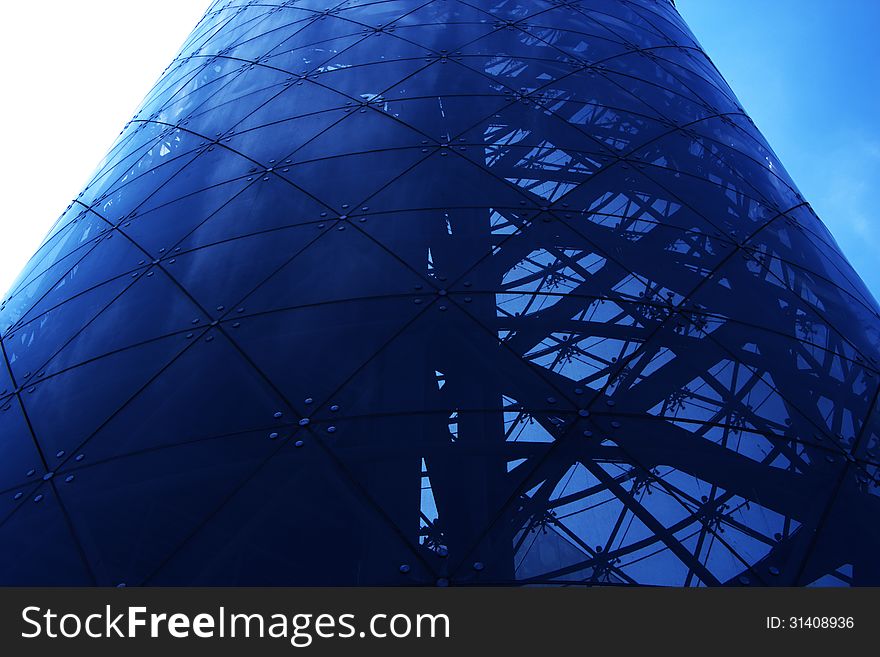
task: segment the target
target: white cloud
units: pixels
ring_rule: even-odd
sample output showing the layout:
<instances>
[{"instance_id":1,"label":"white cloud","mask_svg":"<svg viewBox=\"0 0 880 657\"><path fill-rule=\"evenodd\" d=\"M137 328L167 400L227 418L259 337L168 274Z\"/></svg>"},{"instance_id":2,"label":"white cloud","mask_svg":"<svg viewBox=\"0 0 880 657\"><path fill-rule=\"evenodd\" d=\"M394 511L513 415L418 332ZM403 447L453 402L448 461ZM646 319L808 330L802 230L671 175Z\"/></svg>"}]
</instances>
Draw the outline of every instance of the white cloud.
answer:
<instances>
[{"instance_id":1,"label":"white cloud","mask_svg":"<svg viewBox=\"0 0 880 657\"><path fill-rule=\"evenodd\" d=\"M61 212L79 192L111 144L209 5L208 0L152 0L146 3L113 0L45 1L37 3L15 2L3 6L3 26L0 30L0 55L4 64L3 101L0 105L0 124L4 125L0 169L3 203L0 218L0 295L4 294Z\"/></svg>"},{"instance_id":2,"label":"white cloud","mask_svg":"<svg viewBox=\"0 0 880 657\"><path fill-rule=\"evenodd\" d=\"M847 233L853 233L866 242L861 246L880 247L880 224L877 220L876 209L876 190L875 181L880 180L880 143L860 140L856 136L841 137L840 143L845 145L827 157L825 182L815 191L814 207L833 233L840 236L842 242L847 240Z\"/></svg>"}]
</instances>

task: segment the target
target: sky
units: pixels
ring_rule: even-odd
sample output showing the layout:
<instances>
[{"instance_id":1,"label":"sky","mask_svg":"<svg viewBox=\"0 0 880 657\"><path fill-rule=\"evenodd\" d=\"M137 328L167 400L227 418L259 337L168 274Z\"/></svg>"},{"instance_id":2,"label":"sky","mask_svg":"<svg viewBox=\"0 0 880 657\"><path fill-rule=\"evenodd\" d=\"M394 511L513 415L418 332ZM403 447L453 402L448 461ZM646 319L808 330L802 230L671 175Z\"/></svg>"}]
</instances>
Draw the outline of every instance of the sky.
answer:
<instances>
[{"instance_id":1,"label":"sky","mask_svg":"<svg viewBox=\"0 0 880 657\"><path fill-rule=\"evenodd\" d=\"M676 0L679 10L790 173L805 197L834 234L840 246L876 297L880 297L880 216L872 209L872 193L880 187L880 92L876 30L880 22L880 0ZM4 66L4 102L0 103L0 125L4 125L0 174L3 210L0 214L0 297L4 294L63 209L77 195L122 128L208 6L208 0L151 0L147 3L112 0L44 0L39 3L14 2L5 7L0 35L0 52Z\"/></svg>"},{"instance_id":2,"label":"sky","mask_svg":"<svg viewBox=\"0 0 880 657\"><path fill-rule=\"evenodd\" d=\"M10 2L3 4L3 21L0 30L0 61L4 62L0 125L4 125L0 163L0 191L3 201L0 213L0 301L58 217L89 180L94 169L210 4L209 0L150 0L144 3L125 0L44 0L37 2Z\"/></svg>"},{"instance_id":3,"label":"sky","mask_svg":"<svg viewBox=\"0 0 880 657\"><path fill-rule=\"evenodd\" d=\"M781 160L807 201L834 235L840 247L875 296L880 299L880 213L875 196L880 190L880 65L878 30L880 23L880 0L676 0L676 7Z\"/></svg>"}]
</instances>

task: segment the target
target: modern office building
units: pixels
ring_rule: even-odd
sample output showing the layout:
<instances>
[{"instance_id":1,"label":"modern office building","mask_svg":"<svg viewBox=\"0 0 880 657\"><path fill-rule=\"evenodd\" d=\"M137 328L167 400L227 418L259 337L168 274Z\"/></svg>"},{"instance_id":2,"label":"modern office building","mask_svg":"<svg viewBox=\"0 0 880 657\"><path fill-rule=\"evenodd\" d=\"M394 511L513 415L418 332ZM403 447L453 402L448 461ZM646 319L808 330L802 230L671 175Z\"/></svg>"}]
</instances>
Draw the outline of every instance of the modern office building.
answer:
<instances>
[{"instance_id":1,"label":"modern office building","mask_svg":"<svg viewBox=\"0 0 880 657\"><path fill-rule=\"evenodd\" d=\"M62 215L0 306L0 584L117 585L441 585L536 584L731 586L880 584L879 308L669 0L289 0L218 0L209 9L79 196Z\"/></svg>"}]
</instances>

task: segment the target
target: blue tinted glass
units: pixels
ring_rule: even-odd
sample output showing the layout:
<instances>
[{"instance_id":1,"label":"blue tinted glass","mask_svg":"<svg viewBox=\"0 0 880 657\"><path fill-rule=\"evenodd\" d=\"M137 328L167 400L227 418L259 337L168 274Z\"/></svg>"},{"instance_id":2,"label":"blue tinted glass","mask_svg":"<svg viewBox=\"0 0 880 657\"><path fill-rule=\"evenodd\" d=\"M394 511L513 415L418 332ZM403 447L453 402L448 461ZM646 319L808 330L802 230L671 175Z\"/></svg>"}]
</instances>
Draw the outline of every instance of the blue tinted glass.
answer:
<instances>
[{"instance_id":1,"label":"blue tinted glass","mask_svg":"<svg viewBox=\"0 0 880 657\"><path fill-rule=\"evenodd\" d=\"M360 2L218 2L211 7L70 207L66 209L0 306L0 584L307 585L555 584L707 586L880 584L878 510L880 495L880 308L668 0Z\"/></svg>"}]
</instances>

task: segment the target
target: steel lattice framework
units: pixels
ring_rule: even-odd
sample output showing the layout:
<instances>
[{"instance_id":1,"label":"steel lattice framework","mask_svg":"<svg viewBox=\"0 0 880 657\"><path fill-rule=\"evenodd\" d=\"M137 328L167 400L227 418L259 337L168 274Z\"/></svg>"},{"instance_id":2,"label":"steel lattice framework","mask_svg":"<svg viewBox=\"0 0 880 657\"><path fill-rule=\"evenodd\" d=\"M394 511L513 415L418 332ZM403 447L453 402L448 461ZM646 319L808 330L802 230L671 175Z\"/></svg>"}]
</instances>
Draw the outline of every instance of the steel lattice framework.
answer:
<instances>
[{"instance_id":1,"label":"steel lattice framework","mask_svg":"<svg viewBox=\"0 0 880 657\"><path fill-rule=\"evenodd\" d=\"M687 585L880 584L878 471L878 307L669 1L663 0L432 0L247 2L219 0L212 5L83 191L63 214L0 307L0 582L7 584L638 584Z\"/></svg>"}]
</instances>

